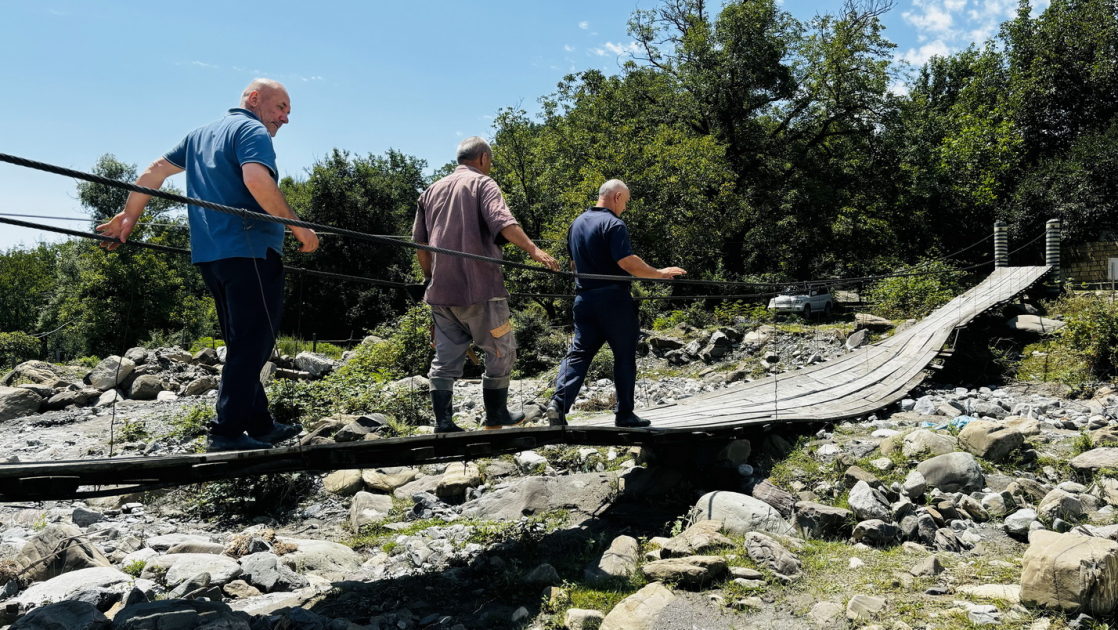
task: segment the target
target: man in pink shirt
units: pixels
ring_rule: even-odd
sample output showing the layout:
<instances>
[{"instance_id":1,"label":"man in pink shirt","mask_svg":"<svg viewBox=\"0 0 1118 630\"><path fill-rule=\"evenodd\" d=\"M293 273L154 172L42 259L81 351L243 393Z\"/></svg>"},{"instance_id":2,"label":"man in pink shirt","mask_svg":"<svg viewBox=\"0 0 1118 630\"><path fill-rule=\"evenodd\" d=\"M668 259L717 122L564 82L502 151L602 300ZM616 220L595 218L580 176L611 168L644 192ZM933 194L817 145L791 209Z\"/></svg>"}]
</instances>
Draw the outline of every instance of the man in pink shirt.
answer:
<instances>
[{"instance_id":1,"label":"man in pink shirt","mask_svg":"<svg viewBox=\"0 0 1118 630\"><path fill-rule=\"evenodd\" d=\"M452 420L453 381L462 375L466 354L472 341L485 351L485 374L482 381L487 430L520 424L524 418L523 413L511 414L506 407L510 377L515 360L516 345L509 318L508 296L500 265L454 256L417 251L418 259L427 284L424 299L431 307L435 326L436 355L429 372L437 434L462 431ZM502 255L501 244L510 242L529 254L531 258L553 270L559 270L558 262L534 244L513 217L496 182L488 176L492 167L492 149L485 140L476 136L462 140L457 149L458 166L454 172L436 182L419 197L412 237L416 243L500 259Z\"/></svg>"}]
</instances>

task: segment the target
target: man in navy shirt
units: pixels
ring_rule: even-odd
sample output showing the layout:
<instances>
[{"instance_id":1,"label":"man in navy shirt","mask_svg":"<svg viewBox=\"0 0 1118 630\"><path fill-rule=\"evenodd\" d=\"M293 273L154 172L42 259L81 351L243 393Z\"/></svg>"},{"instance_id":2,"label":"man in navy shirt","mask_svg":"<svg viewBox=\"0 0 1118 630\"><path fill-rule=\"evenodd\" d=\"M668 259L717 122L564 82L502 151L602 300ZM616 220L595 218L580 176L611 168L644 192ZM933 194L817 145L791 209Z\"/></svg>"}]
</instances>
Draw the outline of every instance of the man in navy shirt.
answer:
<instances>
[{"instance_id":1,"label":"man in navy shirt","mask_svg":"<svg viewBox=\"0 0 1118 630\"><path fill-rule=\"evenodd\" d=\"M614 377L616 393L615 425L619 427L646 427L651 423L634 414L634 396L636 376L636 350L639 334L639 323L635 305L630 294L631 281L619 279L629 277L670 279L687 272L679 267L653 268L633 253L627 228L619 216L627 209L630 193L624 181L613 179L600 186L598 204L581 215L573 223L567 237L575 273L618 276L618 281L576 278L576 295L573 309L575 333L572 344L559 369L555 393L547 408L546 414L551 425L566 425L565 416L576 399L592 360L603 344L608 344L614 355Z\"/></svg>"},{"instance_id":2,"label":"man in navy shirt","mask_svg":"<svg viewBox=\"0 0 1118 630\"><path fill-rule=\"evenodd\" d=\"M208 451L262 449L299 434L299 426L274 423L259 376L273 349L283 307L284 272L281 257L285 226L188 206L192 258L215 301L220 326L228 352L218 392L217 417L210 429ZM291 101L283 84L267 79L255 79L243 92L240 105L221 119L191 132L175 148L151 164L135 183L140 186L158 189L168 177L186 171L188 196L273 216L298 220L278 186L278 174L272 140L280 127L288 122ZM106 235L126 242L151 196L130 192L124 211L97 229ZM292 227L292 232L301 245L298 252L314 252L319 240L312 230ZM120 244L102 244L112 250Z\"/></svg>"}]
</instances>

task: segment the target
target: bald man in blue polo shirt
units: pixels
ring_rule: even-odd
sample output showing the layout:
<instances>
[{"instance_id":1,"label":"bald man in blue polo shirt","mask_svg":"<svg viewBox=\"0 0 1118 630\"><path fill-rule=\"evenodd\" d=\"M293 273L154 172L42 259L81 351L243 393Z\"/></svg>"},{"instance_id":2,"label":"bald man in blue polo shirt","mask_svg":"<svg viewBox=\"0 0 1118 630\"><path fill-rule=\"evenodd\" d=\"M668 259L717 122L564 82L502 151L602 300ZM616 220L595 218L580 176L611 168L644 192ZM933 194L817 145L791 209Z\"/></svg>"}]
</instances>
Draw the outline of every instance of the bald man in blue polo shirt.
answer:
<instances>
[{"instance_id":1,"label":"bald man in blue polo shirt","mask_svg":"<svg viewBox=\"0 0 1118 630\"><path fill-rule=\"evenodd\" d=\"M573 310L575 331L573 342L559 369L554 395L545 412L552 426L566 425L566 415L575 401L594 357L604 344L608 344L614 355L614 380L616 395L615 426L626 428L648 427L651 423L635 415L636 350L640 331L635 305L631 297L629 277L670 279L687 272L679 267L653 268L633 253L627 227L620 217L626 210L631 195L627 186L622 180L612 179L600 186L598 203L576 218L567 234L574 272L581 274L617 276L617 281L576 277L576 293Z\"/></svg>"},{"instance_id":2,"label":"bald man in blue polo shirt","mask_svg":"<svg viewBox=\"0 0 1118 630\"><path fill-rule=\"evenodd\" d=\"M300 434L300 427L276 423L270 414L260 374L273 349L283 307L284 270L281 258L285 226L188 206L192 258L215 301L220 326L228 351L216 402L217 416L209 431L208 451L263 449ZM298 220L278 186L278 174L272 140L280 127L288 122L291 101L283 84L267 79L256 79L243 91L240 106L229 110L224 118L192 131L172 150L151 164L135 184L158 190L167 177L186 171L188 196L259 213ZM96 229L125 243L151 196L130 192L124 211ZM308 253L318 248L318 238L312 230L292 227L291 231L301 245L298 251ZM110 251L120 244L103 243Z\"/></svg>"}]
</instances>

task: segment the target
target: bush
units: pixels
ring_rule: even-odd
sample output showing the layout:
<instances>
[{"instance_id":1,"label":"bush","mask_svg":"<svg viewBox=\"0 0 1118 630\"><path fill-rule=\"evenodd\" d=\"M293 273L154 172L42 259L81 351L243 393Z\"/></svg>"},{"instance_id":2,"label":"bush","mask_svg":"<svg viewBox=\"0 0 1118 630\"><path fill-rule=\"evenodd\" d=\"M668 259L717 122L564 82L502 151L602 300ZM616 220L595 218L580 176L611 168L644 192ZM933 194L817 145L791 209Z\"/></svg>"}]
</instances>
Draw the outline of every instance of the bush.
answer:
<instances>
[{"instance_id":1,"label":"bush","mask_svg":"<svg viewBox=\"0 0 1118 630\"><path fill-rule=\"evenodd\" d=\"M1067 326L1061 330L1059 334L1069 347L1083 358L1090 376L1102 380L1118 374L1118 305L1103 297L1093 294L1085 294L1065 298L1057 304L1055 310L1063 313Z\"/></svg>"},{"instance_id":2,"label":"bush","mask_svg":"<svg viewBox=\"0 0 1118 630\"><path fill-rule=\"evenodd\" d=\"M657 316L653 323L653 330L666 330L674 327L681 323L685 323L696 328L704 328L715 324L715 316L704 309L701 303L696 301L684 309L670 311Z\"/></svg>"},{"instance_id":3,"label":"bush","mask_svg":"<svg viewBox=\"0 0 1118 630\"><path fill-rule=\"evenodd\" d=\"M378 327L373 333L386 340L377 344L362 344L356 348L353 358L339 372L350 374L356 373L377 374L387 380L395 380L413 375L426 373L435 354L431 344L431 327L433 323L429 309L424 304L411 308L394 323Z\"/></svg>"},{"instance_id":4,"label":"bush","mask_svg":"<svg viewBox=\"0 0 1118 630\"><path fill-rule=\"evenodd\" d=\"M38 339L24 332L16 331L7 333L0 333L0 366L19 363L29 360L39 358L41 343Z\"/></svg>"},{"instance_id":5,"label":"bush","mask_svg":"<svg viewBox=\"0 0 1118 630\"><path fill-rule=\"evenodd\" d=\"M890 319L921 318L947 303L963 291L963 272L953 272L954 267L946 262L935 261L919 267L919 272L930 272L929 275L908 276L882 279L871 286L867 292L867 299L873 303L872 312L876 315Z\"/></svg>"},{"instance_id":6,"label":"bush","mask_svg":"<svg viewBox=\"0 0 1118 630\"><path fill-rule=\"evenodd\" d=\"M192 487L188 490L187 511L201 518L235 522L247 520L260 516L280 516L283 512L296 508L299 502L313 494L317 486L315 477L307 473L280 473L247 477L224 481L215 481Z\"/></svg>"},{"instance_id":7,"label":"bush","mask_svg":"<svg viewBox=\"0 0 1118 630\"><path fill-rule=\"evenodd\" d=\"M552 328L545 314L538 310L529 309L515 312L512 317L512 321L518 347L515 372L518 377L531 377L547 370L558 364L565 355L568 346L566 336Z\"/></svg>"}]
</instances>

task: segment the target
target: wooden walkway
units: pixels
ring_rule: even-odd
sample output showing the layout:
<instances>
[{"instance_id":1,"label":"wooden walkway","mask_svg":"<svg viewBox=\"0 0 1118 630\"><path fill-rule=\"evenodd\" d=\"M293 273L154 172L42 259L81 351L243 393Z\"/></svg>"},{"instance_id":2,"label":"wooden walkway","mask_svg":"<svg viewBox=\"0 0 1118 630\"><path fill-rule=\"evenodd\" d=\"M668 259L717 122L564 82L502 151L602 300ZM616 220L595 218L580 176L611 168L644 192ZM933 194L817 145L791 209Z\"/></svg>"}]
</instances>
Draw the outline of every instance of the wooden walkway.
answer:
<instances>
[{"instance_id":1,"label":"wooden walkway","mask_svg":"<svg viewBox=\"0 0 1118 630\"><path fill-rule=\"evenodd\" d=\"M738 439L776 423L827 422L865 415L899 401L924 378L925 371L957 329L987 310L1010 300L1040 281L1050 267L999 268L987 279L909 329L836 360L640 412L654 423L650 429L618 429L612 426L612 414L592 418L564 427L538 427L419 436L339 444L226 453L0 464L0 501L92 497L270 473L351 469L436 463L495 456L554 444L601 446L651 445Z\"/></svg>"},{"instance_id":2,"label":"wooden walkway","mask_svg":"<svg viewBox=\"0 0 1118 630\"><path fill-rule=\"evenodd\" d=\"M651 408L641 412L641 416L660 429L703 429L764 423L802 421L829 421L865 415L899 401L924 378L925 371L957 329L964 326L984 311L1011 300L1034 285L1049 271L1050 267L1006 267L996 269L987 279L908 329L872 345L865 346L838 359L685 400L675 404ZM582 423L591 426L612 426L612 417L601 417Z\"/></svg>"}]
</instances>

